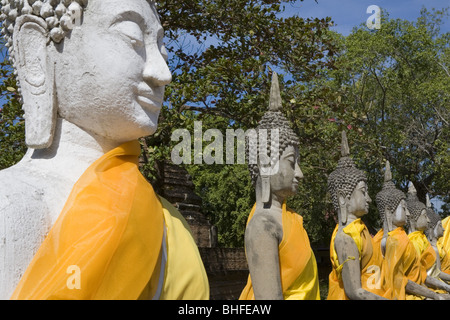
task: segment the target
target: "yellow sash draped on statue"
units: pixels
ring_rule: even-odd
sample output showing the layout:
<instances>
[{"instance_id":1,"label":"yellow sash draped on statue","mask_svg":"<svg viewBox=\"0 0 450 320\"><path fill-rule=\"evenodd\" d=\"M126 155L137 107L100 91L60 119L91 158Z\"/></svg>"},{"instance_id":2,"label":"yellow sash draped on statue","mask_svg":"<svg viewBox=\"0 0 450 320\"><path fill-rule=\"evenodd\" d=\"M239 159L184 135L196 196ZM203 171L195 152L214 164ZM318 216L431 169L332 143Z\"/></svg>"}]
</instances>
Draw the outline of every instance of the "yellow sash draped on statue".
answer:
<instances>
[{"instance_id":1,"label":"yellow sash draped on statue","mask_svg":"<svg viewBox=\"0 0 450 320\"><path fill-rule=\"evenodd\" d=\"M174 260L172 251L180 253L183 249L169 249L163 245L173 242L174 232L170 226L179 225L176 221L176 216L164 208L151 186L140 173L138 167L138 158L140 154L140 146L138 141L131 141L112 150L93 163L77 181L60 215L26 270L10 299L77 299L81 300L96 299L138 299L146 287L149 294L154 294L159 290L159 297L174 297L178 295L165 291L161 284L172 276L167 274L168 266L161 266L163 259L167 263ZM204 282L204 269L199 269L197 278ZM188 242L188 253L196 252ZM178 260L190 261L181 255ZM164 235L165 228L172 233ZM185 234L189 231L185 229L180 231ZM154 288L148 284L154 284ZM179 265L176 269L180 271Z\"/></svg>"},{"instance_id":2,"label":"yellow sash draped on statue","mask_svg":"<svg viewBox=\"0 0 450 320\"><path fill-rule=\"evenodd\" d=\"M381 252L374 246L373 241L364 223L360 219L356 219L343 228L343 232L348 235L354 240L359 252L359 262L366 261L365 265L361 265L361 287L366 290L379 295L383 294L381 274L382 258ZM344 264L350 260L356 259L356 257L349 257L347 260L340 263L335 248L334 243L338 230L338 224L334 230L330 245L330 257L332 265L332 270L329 276L329 288L327 300L350 300L345 293L341 274ZM365 256L370 255L369 258Z\"/></svg>"},{"instance_id":3,"label":"yellow sash draped on statue","mask_svg":"<svg viewBox=\"0 0 450 320\"><path fill-rule=\"evenodd\" d=\"M446 249L444 246L444 241L443 237L439 238L439 239L436 244L437 246L440 258L441 267L441 271L445 273L450 274L450 254Z\"/></svg>"},{"instance_id":4,"label":"yellow sash draped on statue","mask_svg":"<svg viewBox=\"0 0 450 320\"><path fill-rule=\"evenodd\" d=\"M412 244L403 228L399 227L388 233L389 236L386 242L386 250L384 258L382 271L384 282L383 286L385 291L385 297L390 299L401 300L408 300L421 299L421 297L406 294L405 288L408 281L409 280L419 284L423 284L423 275L421 270L420 259L413 244Z\"/></svg>"},{"instance_id":5,"label":"yellow sash draped on statue","mask_svg":"<svg viewBox=\"0 0 450 320\"><path fill-rule=\"evenodd\" d=\"M429 242L425 234L421 231L414 231L408 235L408 237L415 248L418 255L419 255L420 261L422 268L422 283L425 282L427 275L427 271L432 267L436 260L436 253L435 251Z\"/></svg>"},{"instance_id":6,"label":"yellow sash draped on statue","mask_svg":"<svg viewBox=\"0 0 450 320\"><path fill-rule=\"evenodd\" d=\"M442 225L444 229L444 235L438 240L437 244L441 259L441 268L442 272L444 272L448 274L450 274L450 226L449 222L450 220L450 216L448 216L442 220Z\"/></svg>"},{"instance_id":7,"label":"yellow sash draped on statue","mask_svg":"<svg viewBox=\"0 0 450 320\"><path fill-rule=\"evenodd\" d=\"M381 242L383 238L384 234L384 230L382 229L381 228L373 238L372 237L373 249L374 261L380 261L381 264L384 258L381 246Z\"/></svg>"},{"instance_id":8,"label":"yellow sash draped on statue","mask_svg":"<svg viewBox=\"0 0 450 320\"><path fill-rule=\"evenodd\" d=\"M448 216L442 220L442 224L444 229L444 233L443 237L442 244L447 251L448 252L450 252L450 216Z\"/></svg>"},{"instance_id":9,"label":"yellow sash draped on statue","mask_svg":"<svg viewBox=\"0 0 450 320\"><path fill-rule=\"evenodd\" d=\"M303 218L293 211L286 207L286 203L283 203L282 212L283 238L279 245L279 259L283 296L285 300L319 300L320 298L317 266L314 254L311 248L307 233L303 226ZM250 274L247 283L240 296L239 300L254 300L254 294ZM255 204L248 218L247 223L252 219L256 206Z\"/></svg>"},{"instance_id":10,"label":"yellow sash draped on statue","mask_svg":"<svg viewBox=\"0 0 450 320\"><path fill-rule=\"evenodd\" d=\"M163 206L164 217L167 233L167 260L163 285L159 299L164 300L209 300L209 284L206 272L197 246L191 233L190 228L186 221L178 210L165 199L161 197L161 202Z\"/></svg>"}]
</instances>

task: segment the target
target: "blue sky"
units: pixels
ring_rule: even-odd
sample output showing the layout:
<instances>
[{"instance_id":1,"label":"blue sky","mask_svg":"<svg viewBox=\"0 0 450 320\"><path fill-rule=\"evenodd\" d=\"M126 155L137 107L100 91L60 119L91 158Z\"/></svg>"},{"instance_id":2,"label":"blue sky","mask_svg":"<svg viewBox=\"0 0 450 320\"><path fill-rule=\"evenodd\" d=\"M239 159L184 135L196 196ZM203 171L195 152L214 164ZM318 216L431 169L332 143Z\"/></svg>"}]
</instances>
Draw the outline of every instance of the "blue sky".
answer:
<instances>
[{"instance_id":1,"label":"blue sky","mask_svg":"<svg viewBox=\"0 0 450 320\"><path fill-rule=\"evenodd\" d=\"M366 22L370 15L366 13L367 9L370 5L376 5L388 11L391 18L398 18L415 21L420 14L422 6L430 10L433 8L440 9L450 6L450 0L317 0L317 4L314 0L305 0L303 1L298 1L294 4L289 4L285 6L285 11L282 16L290 16L297 15L304 18L313 17L323 18L329 16L331 17L335 24L332 29L344 35L348 35L354 27ZM441 32L450 32L450 20L448 17L444 24L441 28ZM436 207L440 206L437 199L433 199L432 201ZM0 104L4 103L0 99Z\"/></svg>"},{"instance_id":2,"label":"blue sky","mask_svg":"<svg viewBox=\"0 0 450 320\"><path fill-rule=\"evenodd\" d=\"M376 5L389 13L390 18L394 19L398 18L411 21L415 21L420 15L420 11L424 7L430 11L433 9L442 9L450 6L450 0L354 0L317 0L317 4L314 0L305 0L303 1L298 1L294 4L289 4L285 6L285 11L282 16L287 17L297 15L304 18L312 17L323 18L328 16L332 18L334 25L332 29L346 36L351 33L353 28L366 22L370 15L367 13L367 8L371 5ZM441 28L441 33L450 32L450 18L447 18ZM442 203L436 198L430 200L438 211Z\"/></svg>"},{"instance_id":3,"label":"blue sky","mask_svg":"<svg viewBox=\"0 0 450 320\"><path fill-rule=\"evenodd\" d=\"M291 5L291 4L286 5L285 16L297 15L304 18L311 17L315 17L322 18L328 16L332 17L335 25L332 29L344 35L348 35L354 27L366 22L370 15L365 12L370 5L376 5L389 12L390 18L399 18L412 21L416 20L420 13L421 8L424 7L431 11L432 8L439 9L450 7L450 0L355 0L317 0L317 4L314 0L304 0ZM442 32L450 32L450 19L447 19L441 29Z\"/></svg>"}]
</instances>

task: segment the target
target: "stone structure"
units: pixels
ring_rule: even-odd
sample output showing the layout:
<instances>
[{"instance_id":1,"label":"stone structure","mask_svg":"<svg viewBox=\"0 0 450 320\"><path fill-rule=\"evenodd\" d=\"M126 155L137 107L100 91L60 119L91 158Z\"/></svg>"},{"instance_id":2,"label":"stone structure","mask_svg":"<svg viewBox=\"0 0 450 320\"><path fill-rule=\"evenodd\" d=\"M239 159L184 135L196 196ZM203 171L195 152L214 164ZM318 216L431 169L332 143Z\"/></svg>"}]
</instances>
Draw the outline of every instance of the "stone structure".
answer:
<instances>
[{"instance_id":1,"label":"stone structure","mask_svg":"<svg viewBox=\"0 0 450 320\"><path fill-rule=\"evenodd\" d=\"M171 164L169 161L165 161L164 166L164 172L162 196L172 203L182 214L189 224L196 242L198 246L204 248L215 247L217 243L217 234L215 231L215 227L211 225L209 221L202 212L202 199L194 191L194 185L190 176L186 170L179 166Z\"/></svg>"}]
</instances>

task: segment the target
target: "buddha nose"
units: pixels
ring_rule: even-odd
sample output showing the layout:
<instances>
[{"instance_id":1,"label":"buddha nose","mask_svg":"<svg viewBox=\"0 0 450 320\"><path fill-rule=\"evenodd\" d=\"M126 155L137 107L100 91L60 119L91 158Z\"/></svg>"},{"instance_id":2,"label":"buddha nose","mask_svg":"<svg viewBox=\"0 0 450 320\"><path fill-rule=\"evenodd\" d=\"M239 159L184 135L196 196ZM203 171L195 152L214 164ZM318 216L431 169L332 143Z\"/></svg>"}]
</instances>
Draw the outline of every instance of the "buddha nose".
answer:
<instances>
[{"instance_id":1,"label":"buddha nose","mask_svg":"<svg viewBox=\"0 0 450 320\"><path fill-rule=\"evenodd\" d=\"M169 84L172 80L172 74L165 60L159 51L152 56L148 56L143 75L145 81L152 87L161 87Z\"/></svg>"},{"instance_id":2,"label":"buddha nose","mask_svg":"<svg viewBox=\"0 0 450 320\"><path fill-rule=\"evenodd\" d=\"M411 216L410 215L410 214L409 210L405 207L405 212L407 217Z\"/></svg>"},{"instance_id":3,"label":"buddha nose","mask_svg":"<svg viewBox=\"0 0 450 320\"><path fill-rule=\"evenodd\" d=\"M297 179L298 180L303 179L304 177L303 173L298 163L296 163L295 168L295 176Z\"/></svg>"}]
</instances>

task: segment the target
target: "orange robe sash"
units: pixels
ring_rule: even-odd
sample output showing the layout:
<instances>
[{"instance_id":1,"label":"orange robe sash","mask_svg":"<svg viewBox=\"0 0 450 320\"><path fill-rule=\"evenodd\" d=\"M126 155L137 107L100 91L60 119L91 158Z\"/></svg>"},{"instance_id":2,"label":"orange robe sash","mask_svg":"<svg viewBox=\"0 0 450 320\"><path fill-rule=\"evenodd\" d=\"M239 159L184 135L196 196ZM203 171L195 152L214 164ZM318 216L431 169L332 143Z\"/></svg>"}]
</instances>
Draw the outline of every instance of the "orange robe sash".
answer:
<instances>
[{"instance_id":1,"label":"orange robe sash","mask_svg":"<svg viewBox=\"0 0 450 320\"><path fill-rule=\"evenodd\" d=\"M427 271L433 266L436 261L437 256L435 251L429 242L425 234L421 231L414 231L408 235L411 242L414 246L420 258L420 262L422 267L422 283L424 283L427 276Z\"/></svg>"},{"instance_id":2,"label":"orange robe sash","mask_svg":"<svg viewBox=\"0 0 450 320\"><path fill-rule=\"evenodd\" d=\"M137 299L151 278L155 269L159 274L159 264L163 235L163 209L159 200L151 186L140 173L138 167L138 157L140 153L139 141L131 141L112 150L93 163L80 178L75 185L60 215L37 252L12 295L11 299Z\"/></svg>"},{"instance_id":3,"label":"orange robe sash","mask_svg":"<svg viewBox=\"0 0 450 320\"><path fill-rule=\"evenodd\" d=\"M347 226L343 228L343 232L350 236L354 240L359 252L359 261L367 260L366 264L361 266L361 287L366 290L379 295L383 295L381 276L382 258L381 251L379 251L373 243L373 240L365 225L360 219L356 219ZM327 300L350 300L345 293L343 281L341 276L342 268L347 261L340 262L335 249L334 243L338 230L338 224L334 230L330 245L330 257L332 266L332 270L329 276L329 288ZM367 259L362 259L362 257L369 254L371 256ZM349 257L349 259L355 259L355 257Z\"/></svg>"},{"instance_id":4,"label":"orange robe sash","mask_svg":"<svg viewBox=\"0 0 450 320\"><path fill-rule=\"evenodd\" d=\"M383 274L385 294L386 298L399 300L412 299L415 297L406 294L405 288L408 281L409 280L422 285L424 281L419 257L413 244L412 244L403 228L399 227L388 233L389 236L386 242L386 250L383 263Z\"/></svg>"},{"instance_id":5,"label":"orange robe sash","mask_svg":"<svg viewBox=\"0 0 450 320\"><path fill-rule=\"evenodd\" d=\"M282 218L283 238L279 245L279 262L283 295L285 300L293 299L304 300L319 300L320 297L317 266L314 254L310 246L309 238L306 231L303 226L303 218L298 214L286 207L286 203L283 203L282 210ZM239 300L254 300L254 293L250 274L247 283L240 296ZM252 218L256 208L255 204L248 218L247 224Z\"/></svg>"}]
</instances>

